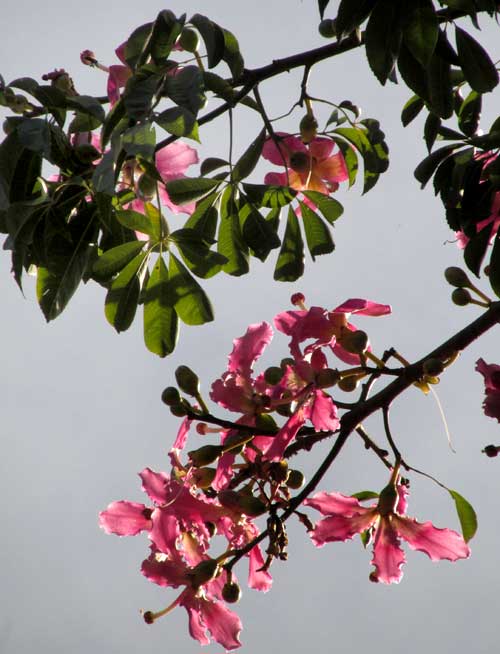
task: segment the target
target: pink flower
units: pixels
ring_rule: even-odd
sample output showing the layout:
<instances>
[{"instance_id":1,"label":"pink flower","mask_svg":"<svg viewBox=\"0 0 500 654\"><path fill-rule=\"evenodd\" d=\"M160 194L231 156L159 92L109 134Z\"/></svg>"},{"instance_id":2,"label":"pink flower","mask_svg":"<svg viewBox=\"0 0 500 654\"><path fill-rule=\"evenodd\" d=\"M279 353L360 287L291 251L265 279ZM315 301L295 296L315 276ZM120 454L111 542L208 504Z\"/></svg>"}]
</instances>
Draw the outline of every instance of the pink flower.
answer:
<instances>
[{"instance_id":1,"label":"pink flower","mask_svg":"<svg viewBox=\"0 0 500 654\"><path fill-rule=\"evenodd\" d=\"M307 146L297 137L289 134L277 132L276 136L280 139L278 146L272 139L268 139L264 145L262 153L263 157L276 165L286 167L287 173L268 173L263 181L267 184L278 185L287 185L299 191L309 190L320 192L327 195L337 190L340 182L346 181L349 177L342 153L339 151L332 155L334 141L328 138L315 138Z\"/></svg>"},{"instance_id":2,"label":"pink flower","mask_svg":"<svg viewBox=\"0 0 500 654\"><path fill-rule=\"evenodd\" d=\"M495 364L487 364L481 357L476 363L476 371L480 372L483 375L485 384L485 398L483 402L483 408L486 416L496 418L499 423L500 421L500 366Z\"/></svg>"},{"instance_id":3,"label":"pink flower","mask_svg":"<svg viewBox=\"0 0 500 654\"><path fill-rule=\"evenodd\" d=\"M348 365L359 365L359 355L351 353L343 347L342 342L350 332L358 331L356 327L349 322L350 315L354 313L361 315L380 316L389 314L392 310L390 306L376 303L368 300L355 298L347 301L331 311L318 307L312 307L308 310L289 311L278 314L275 318L275 325L278 330L292 337L289 345L292 356L298 361L318 348L330 346L335 355ZM304 349L304 354L300 348L300 343L313 338L313 342Z\"/></svg>"},{"instance_id":4,"label":"pink flower","mask_svg":"<svg viewBox=\"0 0 500 654\"><path fill-rule=\"evenodd\" d=\"M115 53L122 64L111 65L109 67L102 64L96 59L94 53L90 50L84 50L80 55L81 62L85 65L94 66L108 73L107 94L112 107L120 98L120 89L124 87L132 73L125 59L125 51L126 41L116 48Z\"/></svg>"},{"instance_id":5,"label":"pink flower","mask_svg":"<svg viewBox=\"0 0 500 654\"><path fill-rule=\"evenodd\" d=\"M358 533L369 532L370 539L373 539L373 558L371 562L375 567L370 576L370 581L386 583L398 583L404 574L401 569L405 561L405 554L401 547L401 539L405 540L411 549L423 551L434 561L445 559L452 561L469 557L470 550L460 533L447 529L438 529L429 522L421 523L405 516L407 490L405 486L391 483L380 493L378 505L364 508L357 499L337 493L320 492L303 503L318 510L326 517L319 521L310 533L312 539L316 546L321 547L327 542L346 541Z\"/></svg>"}]
</instances>

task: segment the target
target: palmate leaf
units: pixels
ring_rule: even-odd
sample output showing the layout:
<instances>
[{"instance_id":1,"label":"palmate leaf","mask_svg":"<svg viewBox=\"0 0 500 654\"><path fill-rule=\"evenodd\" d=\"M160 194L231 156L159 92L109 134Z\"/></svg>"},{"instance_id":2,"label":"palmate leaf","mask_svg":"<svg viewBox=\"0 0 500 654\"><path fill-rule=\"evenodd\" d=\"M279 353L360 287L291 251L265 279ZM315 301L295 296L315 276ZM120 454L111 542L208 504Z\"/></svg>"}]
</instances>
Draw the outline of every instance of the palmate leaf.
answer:
<instances>
[{"instance_id":1,"label":"palmate leaf","mask_svg":"<svg viewBox=\"0 0 500 654\"><path fill-rule=\"evenodd\" d=\"M314 203L327 221L332 224L343 214L343 207L340 202L330 196L324 194L316 191L303 191L303 195L305 196Z\"/></svg>"},{"instance_id":2,"label":"palmate leaf","mask_svg":"<svg viewBox=\"0 0 500 654\"><path fill-rule=\"evenodd\" d=\"M196 275L202 278L210 278L219 272L224 264L227 263L227 258L220 254L209 249L209 245L205 242L197 230L184 227L169 234L169 240L175 243L181 254L184 261L190 270Z\"/></svg>"},{"instance_id":3,"label":"palmate leaf","mask_svg":"<svg viewBox=\"0 0 500 654\"><path fill-rule=\"evenodd\" d=\"M198 178L185 178L172 180L166 183L166 189L171 201L175 204L185 204L204 197L219 186L221 184L220 180L202 177Z\"/></svg>"},{"instance_id":4,"label":"palmate leaf","mask_svg":"<svg viewBox=\"0 0 500 654\"><path fill-rule=\"evenodd\" d=\"M424 107L424 102L418 95L413 95L405 104L401 113L401 119L402 123L405 127L413 121L418 115Z\"/></svg>"},{"instance_id":5,"label":"palmate leaf","mask_svg":"<svg viewBox=\"0 0 500 654\"><path fill-rule=\"evenodd\" d=\"M225 42L223 30L215 23L205 16L200 14L195 14L188 21L199 31L204 42L207 53L208 63L209 68L215 67L223 58L225 50Z\"/></svg>"},{"instance_id":6,"label":"palmate leaf","mask_svg":"<svg viewBox=\"0 0 500 654\"><path fill-rule=\"evenodd\" d=\"M155 118L155 122L171 134L178 136L184 136L199 142L199 137L198 124L194 113L184 107L173 107L162 112ZM202 170L202 174L207 174Z\"/></svg>"},{"instance_id":7,"label":"palmate leaf","mask_svg":"<svg viewBox=\"0 0 500 654\"><path fill-rule=\"evenodd\" d=\"M287 226L282 240L282 244L274 272L274 279L277 281L285 281L290 282L295 281L303 275L304 271L304 245L298 220L294 210L290 207L288 211Z\"/></svg>"},{"instance_id":8,"label":"palmate leaf","mask_svg":"<svg viewBox=\"0 0 500 654\"><path fill-rule=\"evenodd\" d=\"M162 234L161 214L157 211L154 211L154 206L150 205L149 215L144 214L130 209L124 210L116 210L115 214L119 223L131 230L140 232L146 234L156 241L160 241Z\"/></svg>"},{"instance_id":9,"label":"palmate leaf","mask_svg":"<svg viewBox=\"0 0 500 654\"><path fill-rule=\"evenodd\" d=\"M243 189L250 202L257 206L273 208L286 206L296 197L297 193L293 188L285 186L271 186L263 184L255 184L243 183Z\"/></svg>"},{"instance_id":10,"label":"palmate leaf","mask_svg":"<svg viewBox=\"0 0 500 654\"><path fill-rule=\"evenodd\" d=\"M262 129L260 133L247 149L236 163L233 168L231 176L233 182L238 182L247 177L252 173L261 156L263 146L265 142L266 130Z\"/></svg>"},{"instance_id":11,"label":"palmate leaf","mask_svg":"<svg viewBox=\"0 0 500 654\"><path fill-rule=\"evenodd\" d=\"M248 247L243 240L238 212L239 208L234 195L233 186L228 186L222 195L220 203L220 219L217 243L217 248L219 253L226 257L227 262L223 267L223 271L233 276L240 276L249 272L249 252Z\"/></svg>"},{"instance_id":12,"label":"palmate leaf","mask_svg":"<svg viewBox=\"0 0 500 654\"><path fill-rule=\"evenodd\" d=\"M117 246L107 251L99 257L92 267L93 277L99 281L106 281L110 279L124 268L131 260L135 258L144 247L145 243L142 241L130 241Z\"/></svg>"},{"instance_id":13,"label":"palmate leaf","mask_svg":"<svg viewBox=\"0 0 500 654\"><path fill-rule=\"evenodd\" d=\"M437 43L439 30L437 17L431 0L417 0L416 2L410 3L408 12L405 21L405 25L403 36L405 43L414 56L424 68L428 65Z\"/></svg>"},{"instance_id":14,"label":"palmate leaf","mask_svg":"<svg viewBox=\"0 0 500 654\"><path fill-rule=\"evenodd\" d=\"M479 93L484 93L493 90L497 85L499 81L499 75L494 63L491 60L488 54L477 41L462 29L457 26L455 28L456 42L458 55L462 69L469 84L473 90Z\"/></svg>"},{"instance_id":15,"label":"palmate leaf","mask_svg":"<svg viewBox=\"0 0 500 654\"><path fill-rule=\"evenodd\" d=\"M272 226L267 220L263 218L257 210L243 198L243 202L239 211L239 216L243 240L250 249L254 255L262 261L265 261L271 250L280 246L280 240Z\"/></svg>"},{"instance_id":16,"label":"palmate leaf","mask_svg":"<svg viewBox=\"0 0 500 654\"><path fill-rule=\"evenodd\" d=\"M178 317L172 302L172 295L170 291L168 270L161 254L157 260L149 278L144 294L144 342L149 350L160 357L164 357L173 352L176 346L178 337Z\"/></svg>"},{"instance_id":17,"label":"palmate leaf","mask_svg":"<svg viewBox=\"0 0 500 654\"><path fill-rule=\"evenodd\" d=\"M219 193L212 193L198 203L195 210L188 219L185 224L185 228L189 228L195 230L206 243L214 243L218 219L219 215L215 205L220 195Z\"/></svg>"},{"instance_id":18,"label":"palmate leaf","mask_svg":"<svg viewBox=\"0 0 500 654\"><path fill-rule=\"evenodd\" d=\"M366 28L365 39L366 53L370 67L380 82L384 84L391 75L395 66L398 56L402 38L403 16L405 11L403 3L398 3L391 0L378 0L372 12Z\"/></svg>"},{"instance_id":19,"label":"palmate leaf","mask_svg":"<svg viewBox=\"0 0 500 654\"><path fill-rule=\"evenodd\" d=\"M341 136L354 146L361 155L364 163L364 178L363 195L375 186L381 174L387 170L389 162L387 145L383 139L383 133L379 130L373 132L378 134L377 142L372 142L370 128L354 127L341 127L334 130L334 134L337 134ZM367 123L371 126L373 123Z\"/></svg>"},{"instance_id":20,"label":"palmate leaf","mask_svg":"<svg viewBox=\"0 0 500 654\"><path fill-rule=\"evenodd\" d=\"M172 254L170 254L169 269L169 293L171 297L171 301L179 318L186 324L191 325L201 325L214 319L213 310L209 299L201 287L178 259Z\"/></svg>"}]
</instances>

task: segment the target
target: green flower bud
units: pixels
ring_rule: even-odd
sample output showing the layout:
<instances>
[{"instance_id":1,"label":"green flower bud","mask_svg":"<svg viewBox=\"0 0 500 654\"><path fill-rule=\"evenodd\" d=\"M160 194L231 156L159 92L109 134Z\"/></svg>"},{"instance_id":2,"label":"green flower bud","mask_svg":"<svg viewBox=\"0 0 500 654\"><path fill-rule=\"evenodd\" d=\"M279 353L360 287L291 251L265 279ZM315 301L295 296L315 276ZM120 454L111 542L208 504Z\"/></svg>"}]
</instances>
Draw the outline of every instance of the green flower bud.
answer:
<instances>
[{"instance_id":1,"label":"green flower bud","mask_svg":"<svg viewBox=\"0 0 500 654\"><path fill-rule=\"evenodd\" d=\"M289 471L288 477L286 481L286 485L290 488L294 490L298 490L304 485L305 481L305 477L303 473L298 470L294 469Z\"/></svg>"},{"instance_id":2,"label":"green flower bud","mask_svg":"<svg viewBox=\"0 0 500 654\"><path fill-rule=\"evenodd\" d=\"M229 509L246 515L250 517L256 517L266 512L267 508L266 504L259 499L251 495L244 495L238 492L230 490L223 490L218 493L218 499L222 506Z\"/></svg>"},{"instance_id":3,"label":"green flower bud","mask_svg":"<svg viewBox=\"0 0 500 654\"><path fill-rule=\"evenodd\" d=\"M239 585L234 582L227 582L222 589L222 598L228 603L235 603L239 601L241 597L241 589Z\"/></svg>"},{"instance_id":4,"label":"green flower bud","mask_svg":"<svg viewBox=\"0 0 500 654\"><path fill-rule=\"evenodd\" d=\"M336 21L333 19L325 19L320 22L318 28L319 34L325 38L332 38L336 36L335 23Z\"/></svg>"},{"instance_id":5,"label":"green flower bud","mask_svg":"<svg viewBox=\"0 0 500 654\"><path fill-rule=\"evenodd\" d=\"M170 406L170 413L176 417L183 417L187 415L187 411L185 407L181 404L177 404Z\"/></svg>"},{"instance_id":6,"label":"green flower bud","mask_svg":"<svg viewBox=\"0 0 500 654\"><path fill-rule=\"evenodd\" d=\"M289 366L293 367L295 364L294 358L288 357L287 358L283 358L280 363L280 366L283 371L287 370L286 369L288 365Z\"/></svg>"},{"instance_id":7,"label":"green flower bud","mask_svg":"<svg viewBox=\"0 0 500 654\"><path fill-rule=\"evenodd\" d=\"M353 392L358 387L359 383L359 377L355 375L350 375L339 380L338 385L339 389L345 392Z\"/></svg>"},{"instance_id":8,"label":"green flower bud","mask_svg":"<svg viewBox=\"0 0 500 654\"><path fill-rule=\"evenodd\" d=\"M200 391L199 378L188 366L182 365L175 370L175 375L177 383L180 389L189 395L196 397Z\"/></svg>"},{"instance_id":9,"label":"green flower bud","mask_svg":"<svg viewBox=\"0 0 500 654\"><path fill-rule=\"evenodd\" d=\"M318 123L314 115L308 113L301 119L299 127L302 141L306 144L310 143L317 136Z\"/></svg>"},{"instance_id":10,"label":"green flower bud","mask_svg":"<svg viewBox=\"0 0 500 654\"><path fill-rule=\"evenodd\" d=\"M395 509L397 505L399 496L396 487L392 484L390 484L381 491L379 498L377 509L381 516L386 516L394 513Z\"/></svg>"},{"instance_id":11,"label":"green flower bud","mask_svg":"<svg viewBox=\"0 0 500 654\"><path fill-rule=\"evenodd\" d=\"M264 373L264 378L267 383L271 385L275 385L279 383L283 376L283 371L280 367L276 366L268 367Z\"/></svg>"},{"instance_id":12,"label":"green flower bud","mask_svg":"<svg viewBox=\"0 0 500 654\"><path fill-rule=\"evenodd\" d=\"M214 559L208 559L201 562L190 571L187 575L191 580L192 589L197 589L201 586L216 578L220 572L219 563Z\"/></svg>"},{"instance_id":13,"label":"green flower bud","mask_svg":"<svg viewBox=\"0 0 500 654\"><path fill-rule=\"evenodd\" d=\"M278 406L277 406L275 410L278 414L284 417L289 417L291 414L291 408L290 404L283 404Z\"/></svg>"},{"instance_id":14,"label":"green flower bud","mask_svg":"<svg viewBox=\"0 0 500 654\"><path fill-rule=\"evenodd\" d=\"M216 461L221 455L223 451L223 447L208 444L199 448L199 449L188 452L188 456L193 466L199 468L210 464Z\"/></svg>"},{"instance_id":15,"label":"green flower bud","mask_svg":"<svg viewBox=\"0 0 500 654\"><path fill-rule=\"evenodd\" d=\"M466 273L461 269L457 267L454 266L446 268L444 272L445 280L451 285L460 288L470 286L470 281Z\"/></svg>"},{"instance_id":16,"label":"green flower bud","mask_svg":"<svg viewBox=\"0 0 500 654\"><path fill-rule=\"evenodd\" d=\"M169 406L177 405L181 403L181 398L179 392L177 388L172 386L164 389L161 395L161 401L165 404Z\"/></svg>"},{"instance_id":17,"label":"green flower bud","mask_svg":"<svg viewBox=\"0 0 500 654\"><path fill-rule=\"evenodd\" d=\"M137 189L139 196L142 200L150 200L155 197L157 185L157 181L146 173L143 173L139 178L137 182Z\"/></svg>"},{"instance_id":18,"label":"green flower bud","mask_svg":"<svg viewBox=\"0 0 500 654\"><path fill-rule=\"evenodd\" d=\"M321 370L316 374L315 381L317 388L328 388L333 386L338 383L340 379L340 375L339 371L329 368Z\"/></svg>"},{"instance_id":19,"label":"green flower bud","mask_svg":"<svg viewBox=\"0 0 500 654\"><path fill-rule=\"evenodd\" d=\"M181 48L187 52L193 53L197 51L199 46L199 38L198 34L194 29L190 28L184 28L182 31L177 43Z\"/></svg>"},{"instance_id":20,"label":"green flower bud","mask_svg":"<svg viewBox=\"0 0 500 654\"><path fill-rule=\"evenodd\" d=\"M282 460L280 461L271 463L269 471L271 477L276 481L281 483L287 480L289 473L288 464L286 460Z\"/></svg>"},{"instance_id":21,"label":"green flower bud","mask_svg":"<svg viewBox=\"0 0 500 654\"><path fill-rule=\"evenodd\" d=\"M471 296L469 292L463 288L456 288L452 293L451 298L454 304L461 306L465 306L469 304L472 300Z\"/></svg>"},{"instance_id":22,"label":"green flower bud","mask_svg":"<svg viewBox=\"0 0 500 654\"><path fill-rule=\"evenodd\" d=\"M192 479L198 488L205 489L210 487L215 477L216 473L216 468L201 467L193 472Z\"/></svg>"},{"instance_id":23,"label":"green flower bud","mask_svg":"<svg viewBox=\"0 0 500 654\"><path fill-rule=\"evenodd\" d=\"M344 349L353 354L361 354L365 352L369 343L369 339L367 333L361 330L357 330L353 332L346 330L343 334L340 343Z\"/></svg>"}]
</instances>

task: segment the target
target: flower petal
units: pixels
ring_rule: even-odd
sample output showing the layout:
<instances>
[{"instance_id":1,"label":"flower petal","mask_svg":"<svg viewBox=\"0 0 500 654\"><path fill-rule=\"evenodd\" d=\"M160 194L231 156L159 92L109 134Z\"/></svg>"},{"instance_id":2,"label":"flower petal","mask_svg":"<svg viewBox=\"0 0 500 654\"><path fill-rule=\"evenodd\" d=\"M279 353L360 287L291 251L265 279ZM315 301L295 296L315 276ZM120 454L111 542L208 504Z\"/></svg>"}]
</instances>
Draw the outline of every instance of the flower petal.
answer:
<instances>
[{"instance_id":1,"label":"flower petal","mask_svg":"<svg viewBox=\"0 0 500 654\"><path fill-rule=\"evenodd\" d=\"M344 541L353 538L353 536L370 528L378 518L378 514L375 508L371 509L364 509L363 513L351 516L339 515L329 516L319 521L314 528L309 534L314 543L318 548L329 542Z\"/></svg>"},{"instance_id":2,"label":"flower petal","mask_svg":"<svg viewBox=\"0 0 500 654\"><path fill-rule=\"evenodd\" d=\"M403 575L401 568L405 561L405 553L401 548L399 539L394 524L391 524L391 520L394 520L395 516L390 517L381 517L376 533L373 551L373 558L371 562L375 569L370 576L370 580L376 582L380 582L388 584L393 583L399 583Z\"/></svg>"},{"instance_id":3,"label":"flower petal","mask_svg":"<svg viewBox=\"0 0 500 654\"><path fill-rule=\"evenodd\" d=\"M155 156L155 161L157 169L164 181L175 179L184 174L189 166L199 162L197 151L193 148L181 141L177 141L160 149Z\"/></svg>"},{"instance_id":4,"label":"flower petal","mask_svg":"<svg viewBox=\"0 0 500 654\"><path fill-rule=\"evenodd\" d=\"M453 530L436 528L431 522L419 523L413 519L394 515L392 518L393 525L400 537L404 539L412 549L425 552L433 561L444 559L455 561L459 559L468 558L470 555L470 548L465 542L462 536Z\"/></svg>"},{"instance_id":5,"label":"flower petal","mask_svg":"<svg viewBox=\"0 0 500 654\"><path fill-rule=\"evenodd\" d=\"M366 512L367 508L362 506L356 498L344 495L340 493L335 493L318 492L313 496L305 500L303 504L311 507L319 511L324 515L342 515L348 517L355 515L360 515Z\"/></svg>"},{"instance_id":6,"label":"flower petal","mask_svg":"<svg viewBox=\"0 0 500 654\"><path fill-rule=\"evenodd\" d=\"M329 138L317 137L310 142L309 147L309 151L312 156L318 160L318 162L327 159L330 155L333 149L335 144L333 140Z\"/></svg>"},{"instance_id":7,"label":"flower petal","mask_svg":"<svg viewBox=\"0 0 500 654\"><path fill-rule=\"evenodd\" d=\"M264 144L262 152L262 156L267 160L276 165L281 166L289 165L290 153L299 151L307 153L307 148L298 137L282 132L277 132L276 135L279 140L279 149L275 142L272 138L268 138Z\"/></svg>"},{"instance_id":8,"label":"flower petal","mask_svg":"<svg viewBox=\"0 0 500 654\"><path fill-rule=\"evenodd\" d=\"M139 475L142 481L142 490L147 493L151 500L157 504L164 504L167 500L167 492L166 487L168 482L170 481L168 475L162 472L154 472L149 468L145 468Z\"/></svg>"},{"instance_id":9,"label":"flower petal","mask_svg":"<svg viewBox=\"0 0 500 654\"><path fill-rule=\"evenodd\" d=\"M151 511L143 504L126 501L117 501L110 504L107 509L99 514L99 525L106 533L126 536L135 535L142 531L151 529Z\"/></svg>"},{"instance_id":10,"label":"flower petal","mask_svg":"<svg viewBox=\"0 0 500 654\"><path fill-rule=\"evenodd\" d=\"M272 327L266 322L250 325L244 335L238 338L233 341L233 350L229 356L228 371L233 372L238 372L244 376L249 376L253 369L253 365L262 353L271 340L273 335Z\"/></svg>"}]
</instances>

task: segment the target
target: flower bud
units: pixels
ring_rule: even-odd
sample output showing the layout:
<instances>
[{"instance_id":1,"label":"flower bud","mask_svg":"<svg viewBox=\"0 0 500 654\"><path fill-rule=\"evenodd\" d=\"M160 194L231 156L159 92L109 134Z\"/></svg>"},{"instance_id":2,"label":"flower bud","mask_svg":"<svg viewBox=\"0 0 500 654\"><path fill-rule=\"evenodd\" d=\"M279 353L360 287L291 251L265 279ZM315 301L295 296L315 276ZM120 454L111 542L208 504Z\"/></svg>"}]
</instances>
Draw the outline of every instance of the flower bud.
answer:
<instances>
[{"instance_id":1,"label":"flower bud","mask_svg":"<svg viewBox=\"0 0 500 654\"><path fill-rule=\"evenodd\" d=\"M426 360L423 364L423 372L427 375L432 377L436 377L443 372L444 368L443 362L435 358L431 358Z\"/></svg>"},{"instance_id":2,"label":"flower bud","mask_svg":"<svg viewBox=\"0 0 500 654\"><path fill-rule=\"evenodd\" d=\"M176 417L183 417L187 415L187 409L181 404L177 404L170 406L170 413Z\"/></svg>"},{"instance_id":3,"label":"flower bud","mask_svg":"<svg viewBox=\"0 0 500 654\"><path fill-rule=\"evenodd\" d=\"M266 382L270 385L274 385L278 384L281 380L283 376L283 371L280 367L276 366L268 367L264 373L264 378Z\"/></svg>"},{"instance_id":4,"label":"flower bud","mask_svg":"<svg viewBox=\"0 0 500 654\"><path fill-rule=\"evenodd\" d=\"M298 490L303 486L305 482L305 478L303 473L298 470L294 469L290 471L288 477L286 481L286 485L290 488L294 490Z\"/></svg>"},{"instance_id":5,"label":"flower bud","mask_svg":"<svg viewBox=\"0 0 500 654\"><path fill-rule=\"evenodd\" d=\"M216 468L203 467L196 469L193 473L192 478L193 482L198 488L205 489L210 487L216 475Z\"/></svg>"},{"instance_id":6,"label":"flower bud","mask_svg":"<svg viewBox=\"0 0 500 654\"><path fill-rule=\"evenodd\" d=\"M241 588L237 583L233 582L227 582L222 589L222 598L228 603L235 603L239 601L241 597Z\"/></svg>"},{"instance_id":7,"label":"flower bud","mask_svg":"<svg viewBox=\"0 0 500 654\"><path fill-rule=\"evenodd\" d=\"M353 392L358 387L359 383L359 377L355 375L350 375L339 380L338 385L339 389L345 392Z\"/></svg>"},{"instance_id":8,"label":"flower bud","mask_svg":"<svg viewBox=\"0 0 500 654\"><path fill-rule=\"evenodd\" d=\"M157 184L156 180L144 172L139 178L137 182L137 190L139 197L143 200L147 201L153 199L156 193Z\"/></svg>"},{"instance_id":9,"label":"flower bud","mask_svg":"<svg viewBox=\"0 0 500 654\"><path fill-rule=\"evenodd\" d=\"M500 447L499 447L492 445L487 445L483 450L484 453L489 457L496 457L500 451Z\"/></svg>"},{"instance_id":10,"label":"flower bud","mask_svg":"<svg viewBox=\"0 0 500 654\"><path fill-rule=\"evenodd\" d=\"M288 357L287 358L283 358L280 363L280 366L284 373L286 370L287 366L292 366L292 368L295 364L294 358Z\"/></svg>"},{"instance_id":11,"label":"flower bud","mask_svg":"<svg viewBox=\"0 0 500 654\"><path fill-rule=\"evenodd\" d=\"M283 404L276 407L275 410L278 414L284 417L289 417L291 414L291 408L290 404Z\"/></svg>"},{"instance_id":12,"label":"flower bud","mask_svg":"<svg viewBox=\"0 0 500 654\"><path fill-rule=\"evenodd\" d=\"M199 46L199 38L198 34L194 29L190 28L184 28L181 33L180 37L178 38L177 43L184 51L188 52L193 53L197 51Z\"/></svg>"},{"instance_id":13,"label":"flower bud","mask_svg":"<svg viewBox=\"0 0 500 654\"><path fill-rule=\"evenodd\" d=\"M288 464L286 460L281 460L278 462L273 462L270 464L269 473L272 478L276 481L281 483L287 480L289 473Z\"/></svg>"},{"instance_id":14,"label":"flower bud","mask_svg":"<svg viewBox=\"0 0 500 654\"><path fill-rule=\"evenodd\" d=\"M367 333L361 330L351 331L345 330L340 341L340 343L343 348L349 352L355 354L362 354L368 349L369 339Z\"/></svg>"},{"instance_id":15,"label":"flower bud","mask_svg":"<svg viewBox=\"0 0 500 654\"><path fill-rule=\"evenodd\" d=\"M161 401L168 406L178 405L181 401L181 397L177 388L172 386L164 389L161 395Z\"/></svg>"},{"instance_id":16,"label":"flower bud","mask_svg":"<svg viewBox=\"0 0 500 654\"><path fill-rule=\"evenodd\" d=\"M205 445L195 450L188 452L188 456L193 466L199 468L210 464L216 461L221 455L223 451L222 446L209 445Z\"/></svg>"},{"instance_id":17,"label":"flower bud","mask_svg":"<svg viewBox=\"0 0 500 654\"><path fill-rule=\"evenodd\" d=\"M315 383L318 388L328 388L333 386L339 382L340 378L340 374L338 370L333 369L329 368L325 368L316 373L315 379Z\"/></svg>"},{"instance_id":18,"label":"flower bud","mask_svg":"<svg viewBox=\"0 0 500 654\"><path fill-rule=\"evenodd\" d=\"M266 504L259 499L251 495L244 495L235 491L229 490L223 490L218 493L218 499L222 506L229 509L246 515L250 517L256 517L266 512L267 508Z\"/></svg>"},{"instance_id":19,"label":"flower bud","mask_svg":"<svg viewBox=\"0 0 500 654\"><path fill-rule=\"evenodd\" d=\"M187 574L190 578L193 589L197 589L201 586L216 578L220 571L218 562L214 559L208 559L201 562L196 566Z\"/></svg>"},{"instance_id":20,"label":"flower bud","mask_svg":"<svg viewBox=\"0 0 500 654\"><path fill-rule=\"evenodd\" d=\"M325 38L332 38L336 36L335 23L336 21L333 19L325 19L320 22L318 28L319 34Z\"/></svg>"},{"instance_id":21,"label":"flower bud","mask_svg":"<svg viewBox=\"0 0 500 654\"><path fill-rule=\"evenodd\" d=\"M394 513L396 507L398 502L399 498L398 492L394 484L390 483L380 492L379 499L377 509L381 516L386 516Z\"/></svg>"},{"instance_id":22,"label":"flower bud","mask_svg":"<svg viewBox=\"0 0 500 654\"><path fill-rule=\"evenodd\" d=\"M175 375L177 383L180 389L189 395L196 397L200 393L199 378L188 366L182 365L175 370Z\"/></svg>"},{"instance_id":23,"label":"flower bud","mask_svg":"<svg viewBox=\"0 0 500 654\"><path fill-rule=\"evenodd\" d=\"M470 285L470 281L466 273L461 269L457 267L454 266L446 268L444 272L445 279L449 284L458 288L462 288L466 287Z\"/></svg>"},{"instance_id":24,"label":"flower bud","mask_svg":"<svg viewBox=\"0 0 500 654\"><path fill-rule=\"evenodd\" d=\"M308 113L301 119L299 127L301 138L304 144L308 144L316 138L318 126L318 123L314 115Z\"/></svg>"},{"instance_id":25,"label":"flower bud","mask_svg":"<svg viewBox=\"0 0 500 654\"><path fill-rule=\"evenodd\" d=\"M472 300L471 296L469 292L463 288L456 288L452 293L451 298L454 304L458 306L465 306L469 304Z\"/></svg>"}]
</instances>

